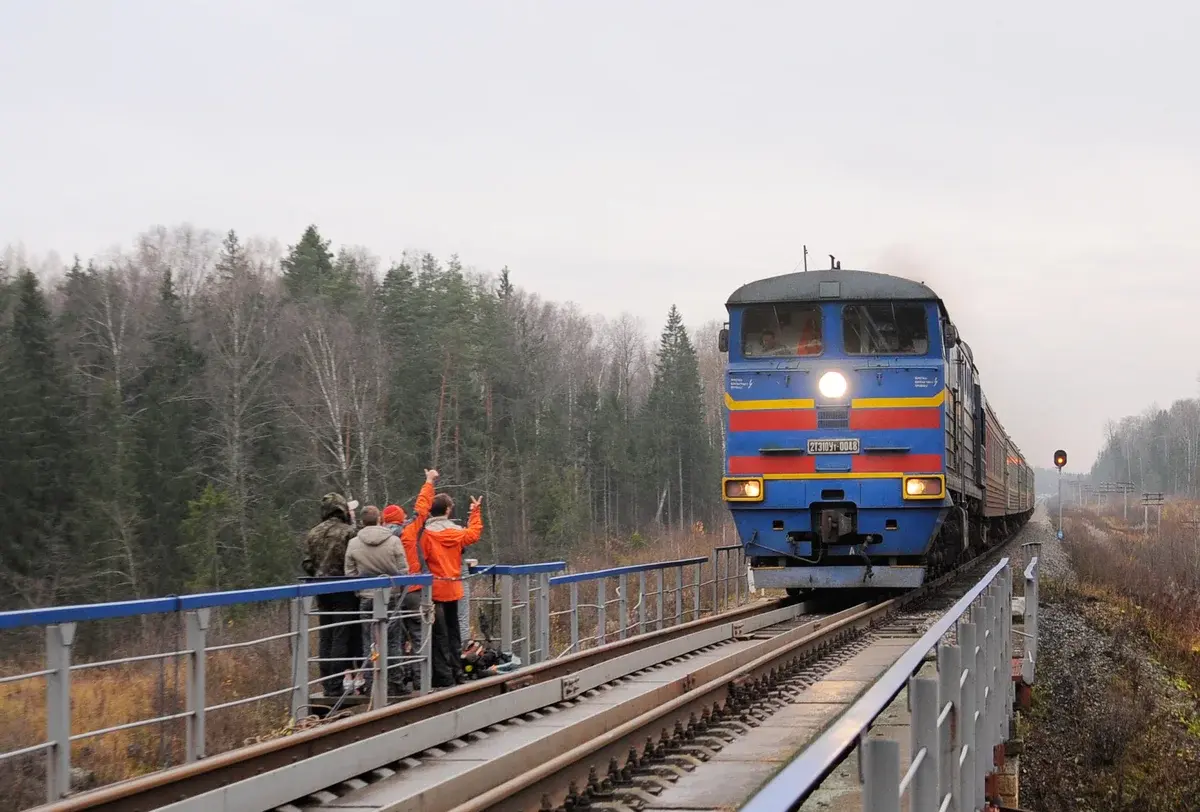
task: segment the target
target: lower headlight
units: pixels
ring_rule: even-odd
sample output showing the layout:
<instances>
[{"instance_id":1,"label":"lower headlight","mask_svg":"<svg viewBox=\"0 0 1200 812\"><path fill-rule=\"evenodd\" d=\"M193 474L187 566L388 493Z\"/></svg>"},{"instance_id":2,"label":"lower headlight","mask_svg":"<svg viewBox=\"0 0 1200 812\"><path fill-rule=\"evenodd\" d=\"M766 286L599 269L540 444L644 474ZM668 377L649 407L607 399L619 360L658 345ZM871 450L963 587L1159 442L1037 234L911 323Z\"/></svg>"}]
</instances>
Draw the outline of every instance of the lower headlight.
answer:
<instances>
[{"instance_id":1,"label":"lower headlight","mask_svg":"<svg viewBox=\"0 0 1200 812\"><path fill-rule=\"evenodd\" d=\"M943 478L939 476L915 476L904 478L903 489L905 498L939 498L944 496L945 487Z\"/></svg>"},{"instance_id":2,"label":"lower headlight","mask_svg":"<svg viewBox=\"0 0 1200 812\"><path fill-rule=\"evenodd\" d=\"M748 501L756 501L761 499L763 495L763 482L759 479L725 479L723 487L724 495L727 500Z\"/></svg>"}]
</instances>

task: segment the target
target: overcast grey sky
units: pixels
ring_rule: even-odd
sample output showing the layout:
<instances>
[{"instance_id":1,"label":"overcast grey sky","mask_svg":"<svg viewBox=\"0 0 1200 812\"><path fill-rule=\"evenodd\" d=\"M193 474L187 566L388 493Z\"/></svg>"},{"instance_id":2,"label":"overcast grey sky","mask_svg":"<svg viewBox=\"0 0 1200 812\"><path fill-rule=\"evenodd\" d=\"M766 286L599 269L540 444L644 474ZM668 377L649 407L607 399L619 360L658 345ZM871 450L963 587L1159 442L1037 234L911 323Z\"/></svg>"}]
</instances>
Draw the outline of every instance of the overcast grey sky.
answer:
<instances>
[{"instance_id":1,"label":"overcast grey sky","mask_svg":"<svg viewBox=\"0 0 1200 812\"><path fill-rule=\"evenodd\" d=\"M656 330L674 301L692 324L722 316L725 297L744 281L793 270L807 242L816 268L835 252L845 266L911 275L938 289L974 350L989 398L1030 460L1047 466L1055 446L1072 451L1072 469L1088 465L1101 444L1104 420L1195 393L1200 341L1200 103L1200 5L1194 3L1020 2L988 7L961 2L454 2L226 0L75 2L0 0L0 245L19 241L29 252L92 255L153 225L183 223L293 241L310 221L337 244L363 244L387 261L406 248L421 248L490 271L507 263L526 288L610 315L629 308Z\"/></svg>"}]
</instances>

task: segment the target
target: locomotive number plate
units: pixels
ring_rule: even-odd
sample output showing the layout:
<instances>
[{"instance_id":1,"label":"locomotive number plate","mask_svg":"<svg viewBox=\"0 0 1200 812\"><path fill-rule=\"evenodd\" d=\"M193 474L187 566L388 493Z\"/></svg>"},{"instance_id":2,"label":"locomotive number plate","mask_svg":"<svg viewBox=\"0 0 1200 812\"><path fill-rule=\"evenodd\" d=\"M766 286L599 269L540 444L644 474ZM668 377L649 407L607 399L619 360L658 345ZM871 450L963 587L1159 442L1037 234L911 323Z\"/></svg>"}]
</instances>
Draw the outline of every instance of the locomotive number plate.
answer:
<instances>
[{"instance_id":1,"label":"locomotive number plate","mask_svg":"<svg viewBox=\"0 0 1200 812\"><path fill-rule=\"evenodd\" d=\"M807 444L807 454L857 454L860 450L860 439L854 439L808 439Z\"/></svg>"}]
</instances>

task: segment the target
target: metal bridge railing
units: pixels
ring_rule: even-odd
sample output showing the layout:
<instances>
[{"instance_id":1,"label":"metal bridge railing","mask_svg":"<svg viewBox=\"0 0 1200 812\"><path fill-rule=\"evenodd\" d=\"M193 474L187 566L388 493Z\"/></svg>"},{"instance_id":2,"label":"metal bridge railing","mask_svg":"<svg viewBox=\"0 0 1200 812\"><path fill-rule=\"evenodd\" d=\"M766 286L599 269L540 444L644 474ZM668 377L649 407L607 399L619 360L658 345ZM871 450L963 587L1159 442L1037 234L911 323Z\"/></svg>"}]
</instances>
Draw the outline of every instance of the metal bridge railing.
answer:
<instances>
[{"instance_id":1,"label":"metal bridge railing","mask_svg":"<svg viewBox=\"0 0 1200 812\"><path fill-rule=\"evenodd\" d=\"M707 612L719 612L749 600L744 552L739 545L714 548L713 555L572 573L564 561L522 565L470 566L470 586L464 585L465 599L471 612L460 612L460 621L466 614L483 639L498 639L502 651L515 655L522 665L543 662L617 640L697 619Z\"/></svg>"},{"instance_id":2,"label":"metal bridge railing","mask_svg":"<svg viewBox=\"0 0 1200 812\"><path fill-rule=\"evenodd\" d=\"M864 812L899 812L906 795L911 809L965 812L984 808L985 779L993 770L995 748L1008 740L1014 699L1012 683L1012 584L1009 558L1003 558L849 708L742 808L747 812L773 812L796 809L853 750L857 747ZM873 723L906 687L911 718L911 758L902 773L899 741L870 736ZM1037 557L1026 567L1026 630L1036 658ZM931 650L935 654L936 676L918 676Z\"/></svg>"},{"instance_id":3,"label":"metal bridge railing","mask_svg":"<svg viewBox=\"0 0 1200 812\"><path fill-rule=\"evenodd\" d=\"M371 676L370 707L388 704L388 671L412 668L419 693L431 691L432 575L306 579L295 585L0 613L0 632L23 636L22 648L38 643L25 632L44 626L44 667L15 674L0 673L0 697L15 688L39 710L44 694L45 738L33 730L8 751L0 750L0 767L16 768L15 758L45 758L46 796L52 803L71 791L72 744L78 761L91 765L85 744L122 731L146 731L159 755L143 759L140 769L161 769L179 761L192 762L207 756L210 716L265 701L260 715L276 720L289 709L292 723L304 717L315 700L337 708L348 699L340 691L344 674ZM740 546L715 548L711 558L694 558L570 574L564 561L511 565L465 566L463 603L488 623L483 636L493 640L498 627L500 648L517 656L511 667L528 665L723 610L748 600L745 560ZM72 673L115 668L117 690L145 691L130 680L130 668L156 671L161 697L102 709L103 722L85 717L77 705L72 717ZM315 676L326 662L312 637L323 629L347 628L375 643L376 658L337 662L336 675ZM246 686L228 683L230 659L213 655L236 650L254 651L262 693L242 694ZM317 596L360 591L373 595L371 611L317 611ZM387 641L405 620L420 619L420 647L394 655ZM133 655L83 661L80 651L102 651L116 639L132 643ZM401 610L396 599L410 586L420 586L420 610ZM319 685L335 681L340 689L318 701ZM460 621L469 631L471 611L460 611ZM256 629L252 639L237 639L248 627Z\"/></svg>"},{"instance_id":4,"label":"metal bridge railing","mask_svg":"<svg viewBox=\"0 0 1200 812\"><path fill-rule=\"evenodd\" d=\"M309 687L322 680L309 680L310 664L318 659L311 657L309 620L315 595L372 589L379 610L367 622L375 622L386 652L387 590L420 586L423 604L431 608L432 575L338 579L294 585L130 601L0 612L0 631L36 627L45 627L45 668L1 677L0 684L45 680L46 735L43 741L0 754L0 763L22 756L44 754L46 761L46 796L51 803L70 792L72 744L119 732L184 719L186 759L189 763L206 756L206 721L209 714L276 697L289 696L294 719L309 703ZM81 671L154 662L176 661L186 670L183 710L72 734L71 676ZM71 659L79 623L149 615L179 615L183 624L184 645L159 652L76 663ZM207 681L208 656L216 652L274 643L287 640L290 651L290 683L277 689L222 702L210 702ZM289 601L289 631L218 645L208 645L213 609L273 601ZM386 703L386 668L395 667L384 655L376 661L373 704ZM429 611L425 613L422 651L408 660L422 660L422 690L429 687ZM357 618L344 622L358 626L364 621Z\"/></svg>"}]
</instances>

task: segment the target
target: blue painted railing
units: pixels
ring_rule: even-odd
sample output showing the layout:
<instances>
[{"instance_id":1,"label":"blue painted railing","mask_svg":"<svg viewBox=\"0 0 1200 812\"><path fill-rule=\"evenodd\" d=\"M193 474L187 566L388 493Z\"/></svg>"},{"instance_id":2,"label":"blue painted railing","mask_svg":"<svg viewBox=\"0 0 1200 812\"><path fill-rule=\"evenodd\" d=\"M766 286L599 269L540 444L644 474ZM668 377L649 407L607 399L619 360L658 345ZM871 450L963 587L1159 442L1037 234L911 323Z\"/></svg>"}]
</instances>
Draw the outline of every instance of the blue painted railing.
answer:
<instances>
[{"instance_id":1,"label":"blue painted railing","mask_svg":"<svg viewBox=\"0 0 1200 812\"><path fill-rule=\"evenodd\" d=\"M373 669L372 708L387 703L387 670L400 667L419 667L419 692L431 691L432 576L427 574L390 577L305 579L297 584L136 600L0 612L0 631L45 628L45 668L27 673L0 676L0 685L44 678L46 687L46 739L0 754L0 765L23 756L46 758L46 796L52 802L71 791L71 744L133 728L183 721L187 762L206 756L206 714L266 699L289 697L294 721L312 707L314 686L330 678L311 678L310 670L321 659L310 655L310 618L323 616L313 608L316 596L355 591L373 591L375 610L367 618L351 612L345 617L324 616L323 628L371 625L373 638L385 652L388 628L394 628L397 617L421 616L421 648L401 657L379 657L373 665L351 665L348 671ZM745 559L739 546L716 548L711 559L698 557L567 574L567 561L469 566L463 568L464 603L499 608L502 650L516 655L514 662L525 666L605 642L610 632L620 639L685 621L684 594L689 592L692 619L702 614L701 594L711 586L711 600L705 611L718 612L747 598ZM178 661L186 671L185 711L152 717L79 733L71 733L71 674L80 670L139 663ZM291 679L287 687L211 705L206 702L206 658L211 652L287 640L291 650ZM179 616L183 629L184 645L163 644L170 650L94 662L71 663L77 624L150 615ZM208 641L210 612L226 607L269 602L287 602L289 630L250 640L212 645ZM386 590L420 586L422 598L420 612L387 614ZM595 633L580 637L580 610L594 609ZM570 645L555 636L566 632L553 622L570 611ZM619 606L617 627L610 631L607 614L613 605ZM663 614L665 597L674 596L675 615ZM594 603L580 602L582 586L597 597ZM608 599L605 587L615 583L616 598ZM566 603L567 592L571 609L552 609L552 604ZM704 565L712 564L712 577L704 578ZM653 615L648 607L653 596L658 598ZM557 656L551 653L552 645L564 648ZM684 578L688 568L695 568L691 580Z\"/></svg>"},{"instance_id":2,"label":"blue painted railing","mask_svg":"<svg viewBox=\"0 0 1200 812\"><path fill-rule=\"evenodd\" d=\"M301 584L135 600L20 610L0 612L0 630L32 626L42 626L187 611L196 609L277 600L286 600L318 595L372 589L405 587L413 585L428 586L432 584L432 575L332 579Z\"/></svg>"}]
</instances>

